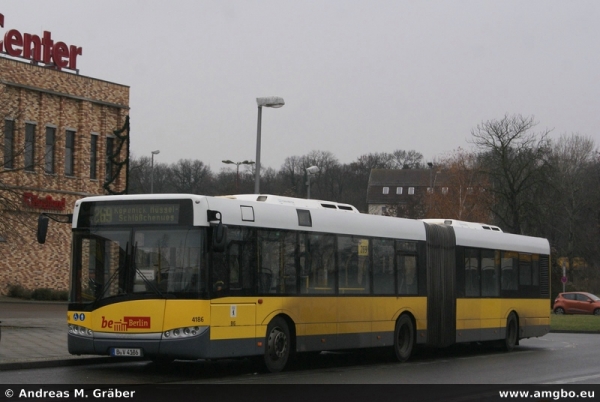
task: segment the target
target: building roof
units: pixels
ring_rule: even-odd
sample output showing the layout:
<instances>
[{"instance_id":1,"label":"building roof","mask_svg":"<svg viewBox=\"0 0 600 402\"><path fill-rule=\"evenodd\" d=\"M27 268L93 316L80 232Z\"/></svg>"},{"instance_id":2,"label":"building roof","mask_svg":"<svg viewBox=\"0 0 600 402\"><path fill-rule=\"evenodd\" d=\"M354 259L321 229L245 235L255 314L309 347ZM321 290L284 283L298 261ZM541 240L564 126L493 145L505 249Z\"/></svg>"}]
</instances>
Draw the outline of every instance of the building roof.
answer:
<instances>
[{"instance_id":1,"label":"building roof","mask_svg":"<svg viewBox=\"0 0 600 402\"><path fill-rule=\"evenodd\" d=\"M433 169L372 169L370 174L367 195L367 204L394 204L404 202L409 195L408 192L408 187L421 188L421 193L423 188L427 188L433 186L444 186L448 180L444 171ZM389 187L389 194L383 194L383 187ZM403 187L402 194L397 194L396 187Z\"/></svg>"}]
</instances>

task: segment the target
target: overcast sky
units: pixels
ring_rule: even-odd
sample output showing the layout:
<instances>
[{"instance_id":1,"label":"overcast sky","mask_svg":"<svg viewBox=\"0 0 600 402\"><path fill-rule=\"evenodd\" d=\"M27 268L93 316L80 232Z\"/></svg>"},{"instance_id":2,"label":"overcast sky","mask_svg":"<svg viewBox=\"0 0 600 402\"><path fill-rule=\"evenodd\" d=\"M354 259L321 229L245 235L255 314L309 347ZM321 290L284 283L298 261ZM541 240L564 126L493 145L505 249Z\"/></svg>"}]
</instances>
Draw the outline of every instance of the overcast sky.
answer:
<instances>
[{"instance_id":1,"label":"overcast sky","mask_svg":"<svg viewBox=\"0 0 600 402\"><path fill-rule=\"evenodd\" d=\"M131 1L30 0L1 2L0 11L6 17L2 35L9 29L41 36L44 30L51 32L53 40L83 47L77 63L82 75L130 86L131 149L134 156L150 156L151 150L161 150L154 162L172 163L182 158L203 160L215 173L225 166L220 160L256 159L257 97L280 96L286 101L282 109L263 109L261 165L279 169L286 157L319 150L332 152L342 163L349 163L365 153L415 149L428 161L460 147L469 149L470 132L478 123L510 114L535 115L538 130L552 129L552 138L577 132L600 143L600 1L519 1L283 0L145 0Z\"/></svg>"}]
</instances>

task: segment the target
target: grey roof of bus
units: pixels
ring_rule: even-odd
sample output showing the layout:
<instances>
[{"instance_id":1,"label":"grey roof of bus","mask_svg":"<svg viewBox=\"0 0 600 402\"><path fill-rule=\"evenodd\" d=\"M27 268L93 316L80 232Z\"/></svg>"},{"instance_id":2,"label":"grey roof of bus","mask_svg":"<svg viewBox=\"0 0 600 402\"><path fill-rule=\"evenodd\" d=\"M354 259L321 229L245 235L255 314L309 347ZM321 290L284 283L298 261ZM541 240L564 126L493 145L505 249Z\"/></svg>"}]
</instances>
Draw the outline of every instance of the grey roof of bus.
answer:
<instances>
[{"instance_id":1,"label":"grey roof of bus","mask_svg":"<svg viewBox=\"0 0 600 402\"><path fill-rule=\"evenodd\" d=\"M440 224L449 225L455 227L460 227L479 230L489 230L498 232L502 232L501 228L497 226L483 223L472 222L464 221L453 219L422 219L422 221L427 223L434 224Z\"/></svg>"},{"instance_id":2,"label":"grey roof of bus","mask_svg":"<svg viewBox=\"0 0 600 402\"><path fill-rule=\"evenodd\" d=\"M266 194L240 194L238 195L234 195L222 196L222 197L240 200L260 202L263 202L271 204L286 205L296 207L316 209L336 209L350 212L359 213L359 211L353 206L349 204L315 199L305 199L274 195Z\"/></svg>"}]
</instances>

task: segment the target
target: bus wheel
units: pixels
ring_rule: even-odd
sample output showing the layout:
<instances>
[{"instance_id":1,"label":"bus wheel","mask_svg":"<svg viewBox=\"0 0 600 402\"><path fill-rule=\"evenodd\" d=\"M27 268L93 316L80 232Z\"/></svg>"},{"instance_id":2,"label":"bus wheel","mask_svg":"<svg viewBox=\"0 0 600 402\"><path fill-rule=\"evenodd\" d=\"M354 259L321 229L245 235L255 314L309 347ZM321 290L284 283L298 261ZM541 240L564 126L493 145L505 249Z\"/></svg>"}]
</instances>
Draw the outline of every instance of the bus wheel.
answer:
<instances>
[{"instance_id":1,"label":"bus wheel","mask_svg":"<svg viewBox=\"0 0 600 402\"><path fill-rule=\"evenodd\" d=\"M279 372L283 370L290 356L290 348L291 344L290 339L290 334L288 326L285 320L280 317L275 317L270 323L267 328L266 345L264 360L266 367L270 372Z\"/></svg>"},{"instance_id":2,"label":"bus wheel","mask_svg":"<svg viewBox=\"0 0 600 402\"><path fill-rule=\"evenodd\" d=\"M413 352L415 341L415 329L412 321L408 315L404 314L398 320L396 324L394 339L394 350L398 361L403 362L409 359Z\"/></svg>"},{"instance_id":3,"label":"bus wheel","mask_svg":"<svg viewBox=\"0 0 600 402\"><path fill-rule=\"evenodd\" d=\"M506 351L512 351L517 343L518 341L518 326L517 319L514 313L511 313L507 319L506 334L505 340L503 346Z\"/></svg>"}]
</instances>

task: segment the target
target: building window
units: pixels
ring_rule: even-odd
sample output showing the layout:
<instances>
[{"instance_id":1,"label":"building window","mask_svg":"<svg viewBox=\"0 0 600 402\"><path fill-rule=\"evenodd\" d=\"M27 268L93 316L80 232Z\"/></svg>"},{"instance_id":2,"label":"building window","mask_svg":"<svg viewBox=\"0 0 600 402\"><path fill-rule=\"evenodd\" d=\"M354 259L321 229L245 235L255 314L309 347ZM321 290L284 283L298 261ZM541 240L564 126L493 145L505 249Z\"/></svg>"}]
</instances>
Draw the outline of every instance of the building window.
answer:
<instances>
[{"instance_id":1,"label":"building window","mask_svg":"<svg viewBox=\"0 0 600 402\"><path fill-rule=\"evenodd\" d=\"M67 130L66 133L65 159L65 175L70 176L74 176L75 174L74 170L75 160L75 131Z\"/></svg>"},{"instance_id":2,"label":"building window","mask_svg":"<svg viewBox=\"0 0 600 402\"><path fill-rule=\"evenodd\" d=\"M34 171L35 163L35 131L36 125L32 123L26 123L25 128L25 137L24 160L24 167L26 171Z\"/></svg>"},{"instance_id":3,"label":"building window","mask_svg":"<svg viewBox=\"0 0 600 402\"><path fill-rule=\"evenodd\" d=\"M9 169L14 168L14 129L15 124L13 119L5 119L4 136L4 168Z\"/></svg>"},{"instance_id":4,"label":"building window","mask_svg":"<svg viewBox=\"0 0 600 402\"><path fill-rule=\"evenodd\" d=\"M383 194L389 194L389 187L383 187Z\"/></svg>"},{"instance_id":5,"label":"building window","mask_svg":"<svg viewBox=\"0 0 600 402\"><path fill-rule=\"evenodd\" d=\"M414 195L414 187L408 187L408 194L410 195Z\"/></svg>"},{"instance_id":6,"label":"building window","mask_svg":"<svg viewBox=\"0 0 600 402\"><path fill-rule=\"evenodd\" d=\"M110 182L112 180L113 176L113 163L112 161L114 145L114 138L112 137L107 137L106 156L106 182Z\"/></svg>"},{"instance_id":7,"label":"building window","mask_svg":"<svg viewBox=\"0 0 600 402\"><path fill-rule=\"evenodd\" d=\"M45 172L50 174L55 173L55 135L56 129L53 127L46 127L46 136L45 159Z\"/></svg>"},{"instance_id":8,"label":"building window","mask_svg":"<svg viewBox=\"0 0 600 402\"><path fill-rule=\"evenodd\" d=\"M396 193L397 195L401 195L403 192L403 187L396 187Z\"/></svg>"},{"instance_id":9,"label":"building window","mask_svg":"<svg viewBox=\"0 0 600 402\"><path fill-rule=\"evenodd\" d=\"M98 139L98 135L94 134L91 135L90 160L90 179L97 179L97 151Z\"/></svg>"}]
</instances>

